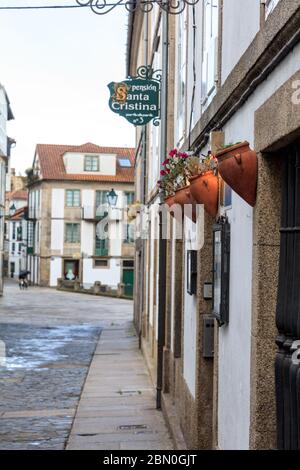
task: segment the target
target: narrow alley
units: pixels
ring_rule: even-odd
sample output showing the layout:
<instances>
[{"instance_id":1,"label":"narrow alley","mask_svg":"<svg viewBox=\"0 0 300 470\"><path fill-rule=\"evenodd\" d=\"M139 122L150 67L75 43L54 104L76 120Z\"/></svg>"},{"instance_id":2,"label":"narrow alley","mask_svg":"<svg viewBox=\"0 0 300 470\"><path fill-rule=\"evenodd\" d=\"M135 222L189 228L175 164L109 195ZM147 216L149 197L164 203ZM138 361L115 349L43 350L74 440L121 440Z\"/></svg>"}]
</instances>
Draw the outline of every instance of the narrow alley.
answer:
<instances>
[{"instance_id":1,"label":"narrow alley","mask_svg":"<svg viewBox=\"0 0 300 470\"><path fill-rule=\"evenodd\" d=\"M33 449L128 449L151 448L171 449L172 445L161 413L155 409L155 395L132 325L132 301L60 292L44 288L30 288L26 291L20 291L16 283L8 282L0 306L1 340L7 354L1 359L0 374L0 449L28 450Z\"/></svg>"}]
</instances>

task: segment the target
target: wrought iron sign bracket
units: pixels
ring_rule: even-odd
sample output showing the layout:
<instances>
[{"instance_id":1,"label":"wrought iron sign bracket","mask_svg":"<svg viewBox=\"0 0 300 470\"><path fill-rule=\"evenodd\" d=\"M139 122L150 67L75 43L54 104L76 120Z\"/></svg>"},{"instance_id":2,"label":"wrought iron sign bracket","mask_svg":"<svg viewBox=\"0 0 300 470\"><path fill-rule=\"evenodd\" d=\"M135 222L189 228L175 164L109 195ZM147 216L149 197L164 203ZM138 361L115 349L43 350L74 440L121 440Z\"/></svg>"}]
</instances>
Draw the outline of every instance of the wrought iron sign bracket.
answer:
<instances>
[{"instance_id":1,"label":"wrought iron sign bracket","mask_svg":"<svg viewBox=\"0 0 300 470\"><path fill-rule=\"evenodd\" d=\"M77 4L84 7L90 6L91 10L98 15L106 15L119 6L124 6L128 12L133 12L139 10L145 13L148 13L152 11L155 5L159 7L162 10L172 15L177 15L183 12L187 6L192 6L197 4L200 0L165 0L167 1L159 0L98 0L76 0Z\"/></svg>"}]
</instances>

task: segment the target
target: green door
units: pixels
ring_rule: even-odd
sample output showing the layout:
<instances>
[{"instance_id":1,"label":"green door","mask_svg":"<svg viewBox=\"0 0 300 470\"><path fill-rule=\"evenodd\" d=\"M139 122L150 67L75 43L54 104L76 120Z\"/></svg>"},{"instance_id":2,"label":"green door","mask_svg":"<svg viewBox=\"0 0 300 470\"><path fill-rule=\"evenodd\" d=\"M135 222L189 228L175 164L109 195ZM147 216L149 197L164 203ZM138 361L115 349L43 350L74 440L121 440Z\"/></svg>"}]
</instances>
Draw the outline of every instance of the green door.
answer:
<instances>
[{"instance_id":1,"label":"green door","mask_svg":"<svg viewBox=\"0 0 300 470\"><path fill-rule=\"evenodd\" d=\"M123 284L125 285L124 290L124 294L129 297L133 297L133 292L134 274L134 270L132 269L125 269L127 270L123 270Z\"/></svg>"}]
</instances>

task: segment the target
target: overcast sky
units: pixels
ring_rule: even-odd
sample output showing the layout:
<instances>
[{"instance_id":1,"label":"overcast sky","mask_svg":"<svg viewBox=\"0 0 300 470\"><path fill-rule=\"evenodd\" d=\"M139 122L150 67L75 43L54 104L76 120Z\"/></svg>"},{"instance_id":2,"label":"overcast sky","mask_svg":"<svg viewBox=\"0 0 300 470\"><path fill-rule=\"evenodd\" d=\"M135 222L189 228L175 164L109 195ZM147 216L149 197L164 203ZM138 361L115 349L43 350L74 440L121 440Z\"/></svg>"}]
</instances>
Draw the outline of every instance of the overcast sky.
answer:
<instances>
[{"instance_id":1,"label":"overcast sky","mask_svg":"<svg viewBox=\"0 0 300 470\"><path fill-rule=\"evenodd\" d=\"M8 134L17 141L17 146L13 150L12 165L20 172L31 166L36 143L81 144L88 142L107 146L134 146L134 127L123 118L111 112L108 106L109 92L107 86L109 82L125 79L125 60L127 33L127 14L123 7L117 7L116 10L103 17L97 16L87 8L72 10L18 11L0 11L0 81L6 88L16 120L9 123ZM0 0L0 6L14 5L76 4L76 0Z\"/></svg>"}]
</instances>

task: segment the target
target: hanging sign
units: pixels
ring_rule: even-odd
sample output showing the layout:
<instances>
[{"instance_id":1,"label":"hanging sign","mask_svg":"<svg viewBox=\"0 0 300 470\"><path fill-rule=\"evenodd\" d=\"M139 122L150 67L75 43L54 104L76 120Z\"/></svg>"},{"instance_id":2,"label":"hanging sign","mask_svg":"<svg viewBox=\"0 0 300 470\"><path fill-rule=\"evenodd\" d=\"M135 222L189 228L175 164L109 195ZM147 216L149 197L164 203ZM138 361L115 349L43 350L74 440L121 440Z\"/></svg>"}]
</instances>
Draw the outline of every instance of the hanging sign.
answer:
<instances>
[{"instance_id":1,"label":"hanging sign","mask_svg":"<svg viewBox=\"0 0 300 470\"><path fill-rule=\"evenodd\" d=\"M141 126L146 124L153 120L153 125L159 125L160 113L160 96L161 78L160 71L154 71L150 66L142 66L138 68L136 77L131 77L121 82L111 82L108 86L110 93L109 107L112 111L124 117L132 124L136 126Z\"/></svg>"}]
</instances>

